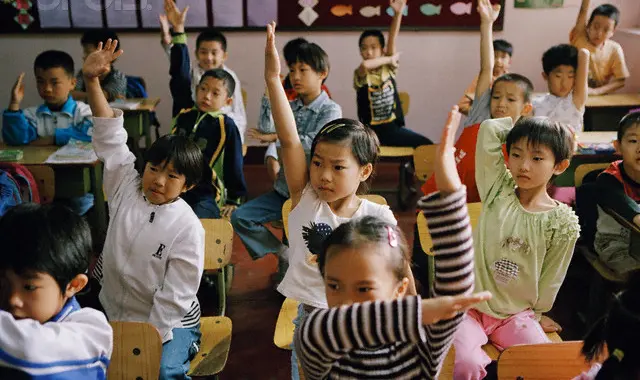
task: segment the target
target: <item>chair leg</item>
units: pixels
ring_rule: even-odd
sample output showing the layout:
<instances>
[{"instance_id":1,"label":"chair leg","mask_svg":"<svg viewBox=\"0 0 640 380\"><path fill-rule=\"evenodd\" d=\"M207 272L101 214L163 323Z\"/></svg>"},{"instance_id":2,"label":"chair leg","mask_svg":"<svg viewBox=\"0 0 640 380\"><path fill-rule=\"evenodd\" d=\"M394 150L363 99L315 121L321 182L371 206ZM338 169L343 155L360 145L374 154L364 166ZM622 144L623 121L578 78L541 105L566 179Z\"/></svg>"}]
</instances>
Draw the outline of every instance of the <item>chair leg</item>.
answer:
<instances>
[{"instance_id":1,"label":"chair leg","mask_svg":"<svg viewBox=\"0 0 640 380\"><path fill-rule=\"evenodd\" d=\"M226 293L229 293L231 289L234 275L235 269L233 264L229 264L223 268L224 270L225 279L226 285Z\"/></svg>"},{"instance_id":2,"label":"chair leg","mask_svg":"<svg viewBox=\"0 0 640 380\"><path fill-rule=\"evenodd\" d=\"M410 161L401 161L399 168L399 179L398 198L398 202L400 207L403 211L408 209L410 205L412 197L416 193L416 189L413 186L413 169Z\"/></svg>"},{"instance_id":3,"label":"chair leg","mask_svg":"<svg viewBox=\"0 0 640 380\"><path fill-rule=\"evenodd\" d=\"M221 268L218 274L217 279L218 307L218 316L224 316L226 311L226 293L225 268Z\"/></svg>"}]
</instances>

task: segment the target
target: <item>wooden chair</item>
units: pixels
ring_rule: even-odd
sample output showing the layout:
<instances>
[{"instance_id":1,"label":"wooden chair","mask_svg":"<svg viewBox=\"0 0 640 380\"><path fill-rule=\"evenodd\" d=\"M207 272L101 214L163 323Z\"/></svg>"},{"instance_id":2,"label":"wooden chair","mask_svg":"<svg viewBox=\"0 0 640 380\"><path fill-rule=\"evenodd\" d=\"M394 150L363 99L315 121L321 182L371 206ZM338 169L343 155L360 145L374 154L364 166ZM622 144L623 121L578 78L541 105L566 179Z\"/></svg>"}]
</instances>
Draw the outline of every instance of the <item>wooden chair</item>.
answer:
<instances>
[{"instance_id":1,"label":"wooden chair","mask_svg":"<svg viewBox=\"0 0 640 380\"><path fill-rule=\"evenodd\" d=\"M32 174L36 182L36 183L40 197L40 203L44 204L52 202L55 196L55 174L53 169L51 166L43 165L28 165L27 168Z\"/></svg>"},{"instance_id":2,"label":"wooden chair","mask_svg":"<svg viewBox=\"0 0 640 380\"><path fill-rule=\"evenodd\" d=\"M422 182L426 181L433 172L434 168L434 163L436 151L439 145L436 144L432 145L425 145L415 148L413 158L414 165L415 171L415 176Z\"/></svg>"},{"instance_id":3,"label":"wooden chair","mask_svg":"<svg viewBox=\"0 0 640 380\"><path fill-rule=\"evenodd\" d=\"M574 179L575 187L581 186L584 178L587 174L593 171L599 170L603 170L609 167L611 163L592 163L588 164L582 164L576 167L574 174Z\"/></svg>"},{"instance_id":4,"label":"wooden chair","mask_svg":"<svg viewBox=\"0 0 640 380\"><path fill-rule=\"evenodd\" d=\"M107 370L107 378L110 380L129 380L133 379L148 380L155 380L159 378L160 370L160 364L162 352L162 341L158 332L154 326L148 323L140 322L117 322L109 322L113 329L113 351L110 364Z\"/></svg>"},{"instance_id":5,"label":"wooden chair","mask_svg":"<svg viewBox=\"0 0 640 380\"><path fill-rule=\"evenodd\" d=\"M275 345L280 348L290 350L293 339L294 329L293 321L297 315L299 303L292 299L287 298L283 303L277 319L273 340ZM288 237L288 218L291 211L291 201L289 198L283 206L282 211L285 233ZM387 203L384 197L377 195L363 195L362 198L381 205L386 205Z\"/></svg>"},{"instance_id":6,"label":"wooden chair","mask_svg":"<svg viewBox=\"0 0 640 380\"><path fill-rule=\"evenodd\" d=\"M498 360L498 380L506 380L522 379L527 380L548 380L571 379L588 370L590 365L581 354L582 341L570 341L550 344L521 345L513 346L503 351Z\"/></svg>"},{"instance_id":7,"label":"wooden chair","mask_svg":"<svg viewBox=\"0 0 640 380\"><path fill-rule=\"evenodd\" d=\"M399 97L403 114L404 115L406 116L409 112L410 102L410 97L408 93L409 92L399 92Z\"/></svg>"},{"instance_id":8,"label":"wooden chair","mask_svg":"<svg viewBox=\"0 0 640 380\"><path fill-rule=\"evenodd\" d=\"M241 91L243 103L246 109L247 105L247 93L245 89L243 88L242 87Z\"/></svg>"},{"instance_id":9,"label":"wooden chair","mask_svg":"<svg viewBox=\"0 0 640 380\"><path fill-rule=\"evenodd\" d=\"M206 273L215 271L217 275L217 288L220 306L219 311L221 316L209 317L200 317L201 339L200 350L191 362L189 376L214 376L223 370L227 360L230 347L232 331L232 322L229 318L224 316L226 303L226 294L227 288L225 282L229 276L225 271L228 267L232 252L233 234L233 229L229 221L222 219L200 219L205 231L205 259L204 268Z\"/></svg>"}]
</instances>

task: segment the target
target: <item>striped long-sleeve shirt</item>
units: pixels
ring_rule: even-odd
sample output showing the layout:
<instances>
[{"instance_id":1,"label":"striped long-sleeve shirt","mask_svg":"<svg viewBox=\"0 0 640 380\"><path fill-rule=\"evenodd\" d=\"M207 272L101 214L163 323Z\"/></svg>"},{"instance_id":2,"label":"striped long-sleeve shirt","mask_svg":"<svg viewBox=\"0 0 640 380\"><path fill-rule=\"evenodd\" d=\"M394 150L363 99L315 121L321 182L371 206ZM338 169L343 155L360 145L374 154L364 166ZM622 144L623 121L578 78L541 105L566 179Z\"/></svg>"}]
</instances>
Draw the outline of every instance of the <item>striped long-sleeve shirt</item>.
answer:
<instances>
[{"instance_id":1,"label":"striped long-sleeve shirt","mask_svg":"<svg viewBox=\"0 0 640 380\"><path fill-rule=\"evenodd\" d=\"M296 336L296 344L306 379L435 379L451 345L454 333L462 319L462 315L430 325L422 325L421 299L418 295L390 301L375 301L336 308L315 310L307 318ZM462 189L444 197L437 193L424 197L418 204L427 219L436 257L436 272L433 296L471 294L474 282L472 234L466 204L466 189Z\"/></svg>"}]
</instances>

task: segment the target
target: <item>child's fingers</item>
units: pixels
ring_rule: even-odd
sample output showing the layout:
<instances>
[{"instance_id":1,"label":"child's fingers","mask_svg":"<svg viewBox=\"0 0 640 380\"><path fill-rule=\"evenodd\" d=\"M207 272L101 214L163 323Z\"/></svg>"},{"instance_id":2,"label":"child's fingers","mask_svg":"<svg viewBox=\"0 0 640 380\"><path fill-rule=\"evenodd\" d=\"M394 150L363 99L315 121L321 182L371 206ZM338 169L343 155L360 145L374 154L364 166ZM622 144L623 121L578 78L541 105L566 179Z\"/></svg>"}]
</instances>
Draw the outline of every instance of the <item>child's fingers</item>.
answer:
<instances>
[{"instance_id":1,"label":"child's fingers","mask_svg":"<svg viewBox=\"0 0 640 380\"><path fill-rule=\"evenodd\" d=\"M181 13L181 17L184 19L188 10L189 10L189 5L187 5Z\"/></svg>"},{"instance_id":2,"label":"child's fingers","mask_svg":"<svg viewBox=\"0 0 640 380\"><path fill-rule=\"evenodd\" d=\"M23 77L24 79L25 73L23 72L21 73L20 73L17 79L16 83L16 87L18 87L22 85Z\"/></svg>"}]
</instances>

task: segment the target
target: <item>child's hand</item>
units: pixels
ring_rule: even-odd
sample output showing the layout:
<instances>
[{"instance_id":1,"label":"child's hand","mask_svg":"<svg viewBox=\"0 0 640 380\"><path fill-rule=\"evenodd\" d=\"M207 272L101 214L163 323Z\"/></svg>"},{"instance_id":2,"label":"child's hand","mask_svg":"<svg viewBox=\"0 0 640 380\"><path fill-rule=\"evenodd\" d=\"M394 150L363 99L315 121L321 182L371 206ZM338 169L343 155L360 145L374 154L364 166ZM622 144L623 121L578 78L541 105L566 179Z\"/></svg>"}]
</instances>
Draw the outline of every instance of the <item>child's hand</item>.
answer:
<instances>
[{"instance_id":1,"label":"child's hand","mask_svg":"<svg viewBox=\"0 0 640 380\"><path fill-rule=\"evenodd\" d=\"M230 220L231 217L233 212L237 209L237 206L235 205L224 205L221 209L220 211L221 217L225 219Z\"/></svg>"},{"instance_id":2,"label":"child's hand","mask_svg":"<svg viewBox=\"0 0 640 380\"><path fill-rule=\"evenodd\" d=\"M275 34L276 24L273 20L271 23L267 25L267 39L265 49L265 80L268 81L275 79L279 81L280 79L280 61L277 49L275 43Z\"/></svg>"},{"instance_id":3,"label":"child's hand","mask_svg":"<svg viewBox=\"0 0 640 380\"><path fill-rule=\"evenodd\" d=\"M11 111L16 111L20 109L20 105L24 97L24 85L23 81L25 74L23 71L18 77L13 87L12 86L11 99L9 109Z\"/></svg>"},{"instance_id":4,"label":"child's hand","mask_svg":"<svg viewBox=\"0 0 640 380\"><path fill-rule=\"evenodd\" d=\"M401 52L398 52L391 56L391 63L390 63L392 67L397 68L399 67L399 59Z\"/></svg>"},{"instance_id":5,"label":"child's hand","mask_svg":"<svg viewBox=\"0 0 640 380\"><path fill-rule=\"evenodd\" d=\"M161 41L164 46L171 44L172 39L170 33L170 25L166 15L162 14L159 14L159 19L161 30Z\"/></svg>"},{"instance_id":6,"label":"child's hand","mask_svg":"<svg viewBox=\"0 0 640 380\"><path fill-rule=\"evenodd\" d=\"M407 2L407 0L390 0L390 5L395 12L395 15L402 15L402 12Z\"/></svg>"},{"instance_id":7,"label":"child's hand","mask_svg":"<svg viewBox=\"0 0 640 380\"><path fill-rule=\"evenodd\" d=\"M173 27L176 33L184 33L184 28L187 12L190 6L186 6L181 12L173 0L165 0L164 6L166 17L169 22Z\"/></svg>"},{"instance_id":8,"label":"child's hand","mask_svg":"<svg viewBox=\"0 0 640 380\"><path fill-rule=\"evenodd\" d=\"M263 133L257 129L255 128L251 128L247 131L248 137L252 138L261 142L272 142L276 140L273 137L274 133L267 134Z\"/></svg>"},{"instance_id":9,"label":"child's hand","mask_svg":"<svg viewBox=\"0 0 640 380\"><path fill-rule=\"evenodd\" d=\"M455 155L454 141L461 117L461 115L458 111L458 107L456 104L450 111L442 133L440 143L436 152L434 171L435 179L438 190L444 195L452 193L456 191L462 186L456 166Z\"/></svg>"},{"instance_id":10,"label":"child's hand","mask_svg":"<svg viewBox=\"0 0 640 380\"><path fill-rule=\"evenodd\" d=\"M491 4L490 0L479 0L477 10L480 15L481 21L483 23L493 23L498 17L501 9L501 5L497 4Z\"/></svg>"},{"instance_id":11,"label":"child's hand","mask_svg":"<svg viewBox=\"0 0 640 380\"><path fill-rule=\"evenodd\" d=\"M422 300L422 321L423 325L433 324L439 321L453 318L459 313L465 311L472 306L478 303L491 299L492 295L489 291L477 293L470 295L466 295L438 297Z\"/></svg>"},{"instance_id":12,"label":"child's hand","mask_svg":"<svg viewBox=\"0 0 640 380\"><path fill-rule=\"evenodd\" d=\"M98 45L97 50L92 53L85 59L82 70L84 77L91 79L96 78L103 74L108 72L111 68L111 63L123 54L123 50L115 50L118 44L117 40L108 39L104 47L101 41Z\"/></svg>"},{"instance_id":13,"label":"child's hand","mask_svg":"<svg viewBox=\"0 0 640 380\"><path fill-rule=\"evenodd\" d=\"M542 328L545 333L551 333L555 332L558 333L562 331L562 327L560 325L550 318L546 316L542 315L540 320L540 324Z\"/></svg>"}]
</instances>

